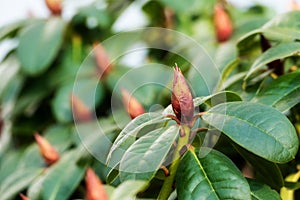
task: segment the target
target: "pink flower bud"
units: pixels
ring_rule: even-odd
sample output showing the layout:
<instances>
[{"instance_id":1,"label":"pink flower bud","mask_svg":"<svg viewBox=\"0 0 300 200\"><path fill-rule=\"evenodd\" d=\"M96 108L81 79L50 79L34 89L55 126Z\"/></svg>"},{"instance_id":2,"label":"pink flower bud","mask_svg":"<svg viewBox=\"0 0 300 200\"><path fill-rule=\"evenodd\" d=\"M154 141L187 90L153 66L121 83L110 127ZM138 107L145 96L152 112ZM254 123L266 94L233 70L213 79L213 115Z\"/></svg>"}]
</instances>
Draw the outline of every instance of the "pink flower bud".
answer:
<instances>
[{"instance_id":1,"label":"pink flower bud","mask_svg":"<svg viewBox=\"0 0 300 200\"><path fill-rule=\"evenodd\" d=\"M94 54L97 67L100 75L101 75L101 79L105 78L110 71L112 70L113 66L107 53L103 46L99 43L95 43L93 44L94 50Z\"/></svg>"},{"instance_id":2,"label":"pink flower bud","mask_svg":"<svg viewBox=\"0 0 300 200\"><path fill-rule=\"evenodd\" d=\"M28 197L22 194L20 194L21 199L24 200L30 200Z\"/></svg>"}]
</instances>

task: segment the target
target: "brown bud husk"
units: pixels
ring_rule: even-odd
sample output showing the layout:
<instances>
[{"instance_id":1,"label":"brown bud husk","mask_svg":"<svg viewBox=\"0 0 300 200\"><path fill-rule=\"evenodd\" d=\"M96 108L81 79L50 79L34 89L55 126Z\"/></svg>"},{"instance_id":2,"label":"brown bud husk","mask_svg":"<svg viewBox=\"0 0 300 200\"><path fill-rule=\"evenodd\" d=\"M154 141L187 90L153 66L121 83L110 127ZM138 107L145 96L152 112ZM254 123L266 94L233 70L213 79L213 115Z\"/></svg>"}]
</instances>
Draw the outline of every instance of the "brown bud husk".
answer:
<instances>
[{"instance_id":1,"label":"brown bud husk","mask_svg":"<svg viewBox=\"0 0 300 200\"><path fill-rule=\"evenodd\" d=\"M231 19L229 15L225 10L222 4L218 3L217 3L214 8L214 23L216 35L218 42L224 42L228 40L231 36L233 31L233 27Z\"/></svg>"},{"instance_id":2,"label":"brown bud husk","mask_svg":"<svg viewBox=\"0 0 300 200\"><path fill-rule=\"evenodd\" d=\"M143 107L140 102L131 95L130 94L127 90L123 89L121 89L123 103L128 113L132 119L136 118L138 116L145 113L145 111Z\"/></svg>"},{"instance_id":3,"label":"brown bud husk","mask_svg":"<svg viewBox=\"0 0 300 200\"><path fill-rule=\"evenodd\" d=\"M178 120L190 126L193 120L194 112L194 107L193 98L189 87L181 71L176 64L174 71L174 76L172 92L171 102L173 110Z\"/></svg>"},{"instance_id":4,"label":"brown bud husk","mask_svg":"<svg viewBox=\"0 0 300 200\"><path fill-rule=\"evenodd\" d=\"M103 185L101 181L95 173L91 168L88 168L86 172L85 180L86 184L86 196L87 200L108 200L108 197L105 190Z\"/></svg>"},{"instance_id":5,"label":"brown bud husk","mask_svg":"<svg viewBox=\"0 0 300 200\"><path fill-rule=\"evenodd\" d=\"M21 193L20 196L22 200L31 200L29 198Z\"/></svg>"},{"instance_id":6,"label":"brown bud husk","mask_svg":"<svg viewBox=\"0 0 300 200\"><path fill-rule=\"evenodd\" d=\"M73 94L70 95L70 100L71 102L73 115L76 122L82 122L91 121L93 118L93 116L89 108L84 103L80 98Z\"/></svg>"},{"instance_id":7,"label":"brown bud husk","mask_svg":"<svg viewBox=\"0 0 300 200\"><path fill-rule=\"evenodd\" d=\"M50 165L58 161L60 157L58 152L56 150L47 140L37 133L35 133L34 136L39 148L40 152L46 163L46 164Z\"/></svg>"},{"instance_id":8,"label":"brown bud husk","mask_svg":"<svg viewBox=\"0 0 300 200\"><path fill-rule=\"evenodd\" d=\"M95 43L93 44L94 50L94 54L97 67L99 71L100 76L101 74L101 79L104 79L111 70L112 70L113 66L107 53L103 46L99 43Z\"/></svg>"},{"instance_id":9,"label":"brown bud husk","mask_svg":"<svg viewBox=\"0 0 300 200\"><path fill-rule=\"evenodd\" d=\"M45 0L45 2L48 8L54 16L55 15L60 15L62 11L62 0Z\"/></svg>"}]
</instances>

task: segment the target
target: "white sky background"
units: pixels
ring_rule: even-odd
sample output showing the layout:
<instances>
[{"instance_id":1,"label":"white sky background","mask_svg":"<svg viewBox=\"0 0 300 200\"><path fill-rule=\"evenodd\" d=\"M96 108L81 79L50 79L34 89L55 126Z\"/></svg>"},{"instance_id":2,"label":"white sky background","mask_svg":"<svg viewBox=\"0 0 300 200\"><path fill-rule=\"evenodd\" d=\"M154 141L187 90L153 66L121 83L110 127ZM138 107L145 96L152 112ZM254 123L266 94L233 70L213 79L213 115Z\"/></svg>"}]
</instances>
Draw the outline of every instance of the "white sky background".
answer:
<instances>
[{"instance_id":1,"label":"white sky background","mask_svg":"<svg viewBox=\"0 0 300 200\"><path fill-rule=\"evenodd\" d=\"M45 4L44 0L0 0L0 28L5 25L21 19L26 19L30 15L38 17L48 17L50 13ZM137 6L132 5L128 11L128 12L123 13L123 17L121 19L130 20L130 23L124 23L118 20L113 27L116 32L121 31L131 30L137 28L141 26L145 23L145 16L142 14ZM290 10L292 0L227 0L238 8L248 7L254 3L258 3L266 5L275 9L278 13L282 13ZM68 19L71 18L76 9L79 7L94 1L96 0L63 0L64 4L63 16ZM11 42L4 42L0 41L0 63L6 53L12 46ZM300 6L300 0L296 1ZM128 24L132 24L129 28ZM127 26L121 26L125 24Z\"/></svg>"},{"instance_id":2,"label":"white sky background","mask_svg":"<svg viewBox=\"0 0 300 200\"><path fill-rule=\"evenodd\" d=\"M4 25L20 19L26 18L27 16L31 14L38 17L47 17L49 14L49 12L45 5L44 0L0 0L0 27ZM287 11L289 7L291 0L227 0L238 7L248 6L255 2L263 4L268 5L276 10L280 13ZM87 4L94 0L86 0L82 1L76 0L65 0L67 10L65 10L64 15L69 18L72 14L72 11L81 4ZM296 1L300 4L300 0ZM135 19L139 18L132 18Z\"/></svg>"}]
</instances>

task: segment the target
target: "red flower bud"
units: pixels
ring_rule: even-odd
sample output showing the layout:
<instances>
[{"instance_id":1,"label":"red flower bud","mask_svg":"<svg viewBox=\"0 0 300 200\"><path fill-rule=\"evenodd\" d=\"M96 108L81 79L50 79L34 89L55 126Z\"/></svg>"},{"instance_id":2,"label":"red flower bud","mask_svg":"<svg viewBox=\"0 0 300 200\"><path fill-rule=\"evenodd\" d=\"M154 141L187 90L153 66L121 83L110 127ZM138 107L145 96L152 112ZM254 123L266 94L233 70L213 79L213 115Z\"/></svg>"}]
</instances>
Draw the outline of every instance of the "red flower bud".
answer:
<instances>
[{"instance_id":1,"label":"red flower bud","mask_svg":"<svg viewBox=\"0 0 300 200\"><path fill-rule=\"evenodd\" d=\"M127 90L123 89L121 89L122 96L123 102L124 105L128 113L132 119L133 119L140 115L145 113L145 111L143 107L138 101L137 99L136 99L132 96L130 94Z\"/></svg>"},{"instance_id":2,"label":"red flower bud","mask_svg":"<svg viewBox=\"0 0 300 200\"><path fill-rule=\"evenodd\" d=\"M73 115L76 121L78 122L82 122L91 121L93 118L93 116L90 110L84 103L80 98L73 94L71 94L70 97L70 99L72 107Z\"/></svg>"},{"instance_id":3,"label":"red flower bud","mask_svg":"<svg viewBox=\"0 0 300 200\"><path fill-rule=\"evenodd\" d=\"M97 67L99 71L100 76L101 74L101 79L105 78L108 73L112 70L113 66L107 53L103 46L99 43L95 43L93 44L94 50L94 54Z\"/></svg>"},{"instance_id":4,"label":"red flower bud","mask_svg":"<svg viewBox=\"0 0 300 200\"><path fill-rule=\"evenodd\" d=\"M54 163L59 160L60 157L59 154L53 146L44 138L37 133L35 133L34 136L39 148L40 152L46 163L46 164L50 165Z\"/></svg>"},{"instance_id":5,"label":"red flower bud","mask_svg":"<svg viewBox=\"0 0 300 200\"><path fill-rule=\"evenodd\" d=\"M60 15L62 10L62 0L45 0L45 2L48 8L51 12L52 14L56 15Z\"/></svg>"},{"instance_id":6,"label":"red flower bud","mask_svg":"<svg viewBox=\"0 0 300 200\"><path fill-rule=\"evenodd\" d=\"M214 11L214 23L216 34L217 40L220 42L224 42L228 40L232 34L233 30L232 23L231 19L229 15L221 4L217 3L215 6Z\"/></svg>"},{"instance_id":7,"label":"red flower bud","mask_svg":"<svg viewBox=\"0 0 300 200\"><path fill-rule=\"evenodd\" d=\"M28 197L22 194L20 194L21 199L24 200L30 200Z\"/></svg>"},{"instance_id":8,"label":"red flower bud","mask_svg":"<svg viewBox=\"0 0 300 200\"><path fill-rule=\"evenodd\" d=\"M181 71L176 64L174 71L174 76L172 92L171 102L173 110L178 120L184 123L184 124L191 125L192 121L193 121L194 111L194 106L193 99L189 86L188 86L184 77Z\"/></svg>"},{"instance_id":9,"label":"red flower bud","mask_svg":"<svg viewBox=\"0 0 300 200\"><path fill-rule=\"evenodd\" d=\"M108 197L105 190L103 185L101 181L95 173L91 168L88 168L86 172L85 180L86 184L86 195L87 200L108 200Z\"/></svg>"}]
</instances>

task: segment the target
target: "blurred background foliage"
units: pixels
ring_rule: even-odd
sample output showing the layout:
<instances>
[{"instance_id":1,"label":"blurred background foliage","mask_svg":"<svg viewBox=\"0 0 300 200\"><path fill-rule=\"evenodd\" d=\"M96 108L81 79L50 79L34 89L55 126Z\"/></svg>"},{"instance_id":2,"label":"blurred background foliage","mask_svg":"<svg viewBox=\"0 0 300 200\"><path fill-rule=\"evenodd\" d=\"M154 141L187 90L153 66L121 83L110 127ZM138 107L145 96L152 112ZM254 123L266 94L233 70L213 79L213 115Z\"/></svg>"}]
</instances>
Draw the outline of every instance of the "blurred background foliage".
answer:
<instances>
[{"instance_id":1,"label":"blurred background foliage","mask_svg":"<svg viewBox=\"0 0 300 200\"><path fill-rule=\"evenodd\" d=\"M177 1L166 0L154 1L115 0L99 1L78 9L70 19L62 18L61 13L64 7L59 8L60 1L48 0L48 6L52 14L46 19L32 16L1 28L0 33L0 40L13 40L16 44L5 56L0 65L0 196L2 200L18 198L18 193L24 193L31 199L83 199L86 194L84 176L86 169L91 166L103 182L107 182L107 175L110 169L92 157L86 150L81 140L95 151L89 153L106 155L110 147L103 141L103 135L113 141L121 130L131 119L122 103L118 82L130 69L143 66L139 73L133 75L127 89L140 83L144 79L152 80L168 74L160 71L157 65L173 66L175 62L180 66L190 84L195 96L205 96L222 89L217 87L221 80L222 86L238 93L245 99L250 99L257 90L257 86L268 73L254 79L250 73L247 85L242 87L243 78L252 64L261 53L261 45L257 35L262 32L266 33L273 44L295 39L299 41L299 13L293 14L280 23L291 29L285 29L287 34L281 32L285 37L276 35L272 26L262 26L276 15L276 12L268 7L260 5L254 5L246 9L239 9L224 1L213 0L209 1L199 0ZM151 43L156 40L163 42L170 52L158 49L150 49L132 52L115 60L109 60L124 49L129 49L134 45L147 49L147 43L135 42L136 34L128 34L127 38L118 38L105 47L105 41L118 32L119 28L128 26L133 20L129 14L135 10L142 14L132 17L140 17L141 27L160 27L174 30L187 35L204 47L205 53L195 52L187 46L180 50L190 58L199 57L200 65L208 69L204 79L195 72L189 61L171 52L177 42L164 35L147 35L145 40ZM166 107L170 102L170 91L156 86L140 87L133 95L148 112L155 103ZM214 8L216 3L221 3L229 14L232 22L233 32L225 41L218 41L214 20ZM62 158L54 165L46 166L41 156L34 138L34 132L40 132L55 148ZM132 188L133 196L146 187L144 182L134 181L123 187L117 179L106 186L109 195L116 196L117 192L121 193ZM111 98L116 87L120 105L112 117ZM153 181L144 196L154 198L160 183ZM289 70L291 65L299 65L299 60L292 56L285 60L285 71ZM77 135L73 119L74 111L78 121L90 121L79 125L79 129L86 134ZM284 176L296 171L297 159L290 168L283 166ZM299 130L299 106L294 108L295 114L292 118ZM104 42L101 48L90 55L93 48L100 42ZM97 122L100 123L104 135L97 134ZM93 121L89 111L96 110L97 119ZM70 96L77 102L72 113ZM81 65L87 66L85 71L77 76ZM171 84L172 77L167 77L166 84ZM232 159L239 165L239 160L232 155ZM274 21L274 27L278 28L278 23ZM75 79L77 89L73 91ZM104 70L102 66L110 66ZM114 118L118 120L117 125ZM227 150L228 154L233 153Z\"/></svg>"}]
</instances>

